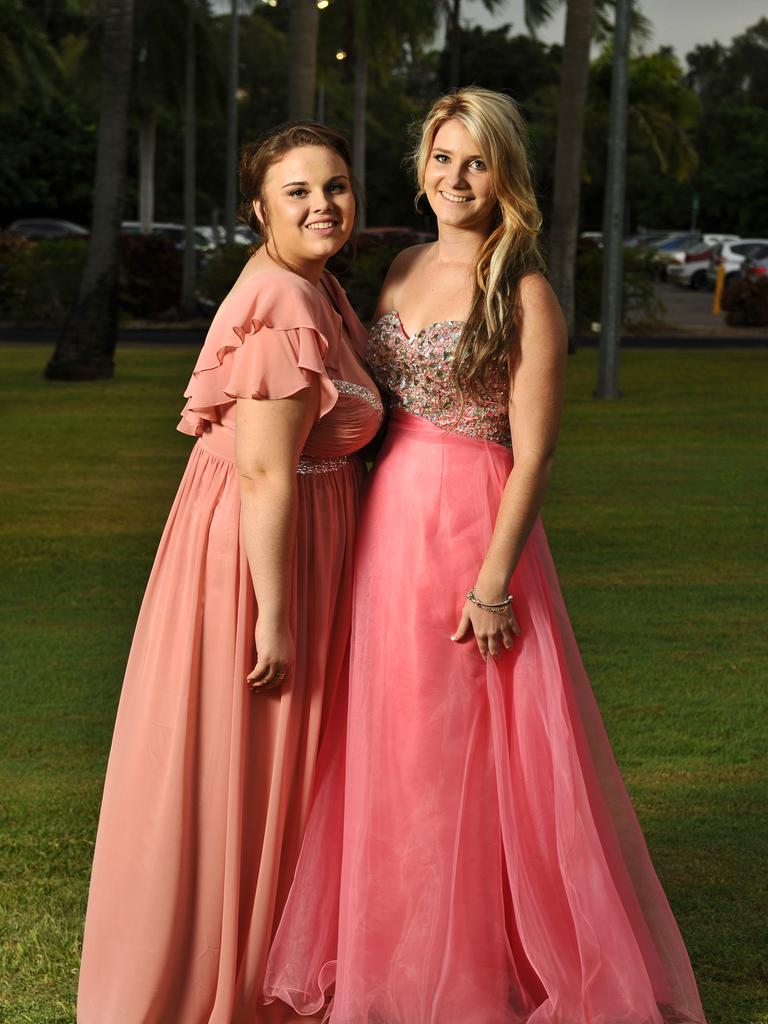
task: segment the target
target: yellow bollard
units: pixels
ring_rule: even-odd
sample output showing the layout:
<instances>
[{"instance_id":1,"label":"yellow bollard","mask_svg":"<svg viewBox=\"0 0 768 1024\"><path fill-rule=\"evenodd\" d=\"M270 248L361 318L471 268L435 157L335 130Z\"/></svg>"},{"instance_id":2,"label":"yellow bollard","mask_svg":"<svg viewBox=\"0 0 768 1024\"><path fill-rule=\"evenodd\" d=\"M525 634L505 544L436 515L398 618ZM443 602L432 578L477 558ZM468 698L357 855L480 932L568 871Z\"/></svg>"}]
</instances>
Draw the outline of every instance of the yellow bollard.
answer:
<instances>
[{"instance_id":1,"label":"yellow bollard","mask_svg":"<svg viewBox=\"0 0 768 1024\"><path fill-rule=\"evenodd\" d=\"M721 313L721 301L724 289L725 273L725 267L723 263L717 266L715 288L713 299L712 314L716 316Z\"/></svg>"}]
</instances>

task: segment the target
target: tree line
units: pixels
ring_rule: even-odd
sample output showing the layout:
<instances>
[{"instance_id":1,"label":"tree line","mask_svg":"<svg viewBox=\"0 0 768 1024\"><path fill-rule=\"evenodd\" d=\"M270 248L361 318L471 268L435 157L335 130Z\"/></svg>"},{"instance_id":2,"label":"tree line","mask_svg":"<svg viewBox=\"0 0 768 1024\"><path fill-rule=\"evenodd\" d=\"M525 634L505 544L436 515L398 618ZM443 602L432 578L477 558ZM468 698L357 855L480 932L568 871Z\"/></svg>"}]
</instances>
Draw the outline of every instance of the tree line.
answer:
<instances>
[{"instance_id":1,"label":"tree line","mask_svg":"<svg viewBox=\"0 0 768 1024\"><path fill-rule=\"evenodd\" d=\"M95 157L100 136L110 131L98 109L115 80L114 68L100 81L111 26L124 25L115 53L126 58L126 169L118 216L143 220L183 220L192 208L199 224L217 215L225 222L232 176L227 143L228 97L234 93L236 144L289 117L319 117L352 137L357 174L366 183L368 224L426 226L412 206L413 184L403 161L411 128L436 95L453 86L473 83L508 92L521 103L530 125L534 162L548 237L553 281L568 309L577 229L601 227L611 57L609 41L612 5L606 0L568 0L564 45L545 45L535 34L558 5L557 0L526 0L524 32L509 26L488 30L464 25L460 0L330 0L321 11L316 0L212 3L207 0L0 0L0 130L6 143L0 152L0 218L54 214L91 224ZM683 66L669 47L643 53L648 26L636 4L630 82L627 226L688 227L694 215L702 227L755 235L768 230L768 204L760 180L768 143L768 68L764 59L768 27L766 17L729 43L696 47ZM190 188L190 134L194 135L194 183ZM189 85L194 89L194 119L190 128ZM486 7L503 11L504 0L487 0ZM446 43L434 46L441 25Z\"/></svg>"}]
</instances>

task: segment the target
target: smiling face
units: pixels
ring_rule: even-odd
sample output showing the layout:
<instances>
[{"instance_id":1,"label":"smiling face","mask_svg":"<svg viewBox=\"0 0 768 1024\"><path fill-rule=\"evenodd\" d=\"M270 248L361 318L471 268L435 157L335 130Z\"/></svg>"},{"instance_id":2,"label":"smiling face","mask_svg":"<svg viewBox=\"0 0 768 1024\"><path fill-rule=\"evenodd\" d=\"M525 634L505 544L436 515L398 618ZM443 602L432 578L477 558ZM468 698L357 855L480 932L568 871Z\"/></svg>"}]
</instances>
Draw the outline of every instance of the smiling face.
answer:
<instances>
[{"instance_id":1,"label":"smiling face","mask_svg":"<svg viewBox=\"0 0 768 1024\"><path fill-rule=\"evenodd\" d=\"M448 226L488 232L497 205L493 190L490 173L476 143L462 123L454 118L443 122L435 134L425 171L424 190L439 223Z\"/></svg>"},{"instance_id":2,"label":"smiling face","mask_svg":"<svg viewBox=\"0 0 768 1024\"><path fill-rule=\"evenodd\" d=\"M261 200L254 200L253 207L260 221L265 226L268 249L288 265L300 271L309 266L323 264L343 246L352 231L355 215L355 201L350 182L350 169L339 154L325 146L311 145L293 148L269 167L264 182Z\"/></svg>"}]
</instances>

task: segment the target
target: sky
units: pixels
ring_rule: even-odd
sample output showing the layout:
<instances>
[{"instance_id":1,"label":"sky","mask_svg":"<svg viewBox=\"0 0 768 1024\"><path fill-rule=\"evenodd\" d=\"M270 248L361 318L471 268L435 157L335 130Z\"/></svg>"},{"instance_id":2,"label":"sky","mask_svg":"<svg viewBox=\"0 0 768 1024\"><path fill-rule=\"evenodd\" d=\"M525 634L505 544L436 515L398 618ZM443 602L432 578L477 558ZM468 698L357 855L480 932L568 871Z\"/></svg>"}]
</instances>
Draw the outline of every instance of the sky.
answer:
<instances>
[{"instance_id":1,"label":"sky","mask_svg":"<svg viewBox=\"0 0 768 1024\"><path fill-rule=\"evenodd\" d=\"M696 45L716 41L728 44L734 36L740 34L749 26L768 14L768 0L640 0L640 6L654 27L654 36L645 48L652 50L662 45L671 45L684 63L685 57ZM492 16L485 10L481 0L463 0L463 20L488 27L511 23L516 33L525 31L523 16L523 0L507 0ZM539 31L540 38L546 42L562 42L564 31L564 14L560 10L549 25Z\"/></svg>"}]
</instances>

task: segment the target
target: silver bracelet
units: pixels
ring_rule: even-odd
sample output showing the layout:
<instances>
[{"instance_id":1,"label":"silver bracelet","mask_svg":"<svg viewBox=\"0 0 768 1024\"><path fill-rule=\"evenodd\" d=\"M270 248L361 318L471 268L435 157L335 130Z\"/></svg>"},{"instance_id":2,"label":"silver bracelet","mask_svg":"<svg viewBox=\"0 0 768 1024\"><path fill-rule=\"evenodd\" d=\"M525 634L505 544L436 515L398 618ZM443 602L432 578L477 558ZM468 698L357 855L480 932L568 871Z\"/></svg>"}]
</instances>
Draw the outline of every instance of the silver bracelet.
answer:
<instances>
[{"instance_id":1,"label":"silver bracelet","mask_svg":"<svg viewBox=\"0 0 768 1024\"><path fill-rule=\"evenodd\" d=\"M513 596L509 593L503 602L489 604L481 601L477 598L474 587L467 593L467 600L471 602L481 609L498 614L505 614L511 607L513 600Z\"/></svg>"}]
</instances>

